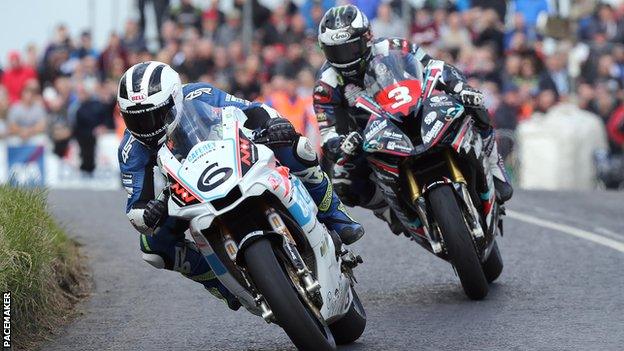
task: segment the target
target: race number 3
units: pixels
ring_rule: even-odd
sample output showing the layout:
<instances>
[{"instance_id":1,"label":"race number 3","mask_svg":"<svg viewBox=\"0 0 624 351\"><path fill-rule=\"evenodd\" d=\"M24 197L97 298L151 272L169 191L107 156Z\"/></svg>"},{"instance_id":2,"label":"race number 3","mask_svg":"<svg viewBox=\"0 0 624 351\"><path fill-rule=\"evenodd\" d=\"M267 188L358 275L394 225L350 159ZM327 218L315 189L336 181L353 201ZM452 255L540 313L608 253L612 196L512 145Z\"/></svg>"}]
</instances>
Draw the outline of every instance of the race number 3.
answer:
<instances>
[{"instance_id":1,"label":"race number 3","mask_svg":"<svg viewBox=\"0 0 624 351\"><path fill-rule=\"evenodd\" d=\"M388 98L394 100L394 103L390 106L394 109L397 109L406 104L410 103L413 99L410 93L410 88L403 86L398 86L388 92Z\"/></svg>"}]
</instances>

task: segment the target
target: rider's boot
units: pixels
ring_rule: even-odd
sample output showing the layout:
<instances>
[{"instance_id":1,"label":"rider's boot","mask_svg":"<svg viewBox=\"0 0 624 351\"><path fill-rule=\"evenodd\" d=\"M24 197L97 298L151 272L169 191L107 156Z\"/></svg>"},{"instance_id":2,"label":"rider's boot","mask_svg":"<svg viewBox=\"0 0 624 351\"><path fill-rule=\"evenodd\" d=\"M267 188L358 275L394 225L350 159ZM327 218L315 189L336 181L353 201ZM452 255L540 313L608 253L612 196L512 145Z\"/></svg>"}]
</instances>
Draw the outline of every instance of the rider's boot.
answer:
<instances>
[{"instance_id":1,"label":"rider's boot","mask_svg":"<svg viewBox=\"0 0 624 351\"><path fill-rule=\"evenodd\" d=\"M140 246L143 253L142 258L151 265L157 268L171 270L179 272L184 276L203 285L206 290L216 297L224 301L230 309L237 310L242 306L236 297L228 291L226 287L218 280L203 256L193 241L185 240L183 234L185 230L179 231L181 224L173 222L181 222L168 219L154 235L149 236L145 235L141 235L141 241Z\"/></svg>"},{"instance_id":2,"label":"rider's boot","mask_svg":"<svg viewBox=\"0 0 624 351\"><path fill-rule=\"evenodd\" d=\"M344 205L333 190L333 187L326 173L317 165L317 166L292 173L300 179L310 194L317 206L319 211L317 215L319 221L326 225L329 230L334 230L340 237L343 243L347 245L354 243L364 235L364 228L350 216Z\"/></svg>"},{"instance_id":3,"label":"rider's boot","mask_svg":"<svg viewBox=\"0 0 624 351\"><path fill-rule=\"evenodd\" d=\"M487 158L494 180L494 184L499 202L503 203L509 200L513 194L513 189L508 179L503 160L498 151L493 128L489 128L489 130L485 131L483 137L484 149L484 153Z\"/></svg>"},{"instance_id":4,"label":"rider's boot","mask_svg":"<svg viewBox=\"0 0 624 351\"><path fill-rule=\"evenodd\" d=\"M290 146L277 147L274 151L279 161L290 169L291 173L299 178L310 194L318 209L317 218L331 230L334 230L340 237L343 243L348 245L353 243L360 239L364 234L364 228L349 215L345 207L333 190L333 188L328 176L321 168L316 157L316 153L306 137L300 137Z\"/></svg>"}]
</instances>

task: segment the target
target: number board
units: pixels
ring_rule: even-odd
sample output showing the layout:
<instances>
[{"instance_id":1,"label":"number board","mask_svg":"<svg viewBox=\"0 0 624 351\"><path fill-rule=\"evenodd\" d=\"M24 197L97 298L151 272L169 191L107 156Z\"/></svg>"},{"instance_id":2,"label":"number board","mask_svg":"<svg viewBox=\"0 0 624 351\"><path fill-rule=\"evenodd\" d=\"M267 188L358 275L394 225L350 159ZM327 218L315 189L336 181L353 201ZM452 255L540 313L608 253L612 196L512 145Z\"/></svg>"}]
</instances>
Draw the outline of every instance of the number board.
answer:
<instances>
[{"instance_id":1,"label":"number board","mask_svg":"<svg viewBox=\"0 0 624 351\"><path fill-rule=\"evenodd\" d=\"M375 99L385 110L393 114L401 113L403 116L407 116L415 105L416 106L420 100L422 91L421 83L417 80L405 80L388 86L384 89L376 94Z\"/></svg>"}]
</instances>

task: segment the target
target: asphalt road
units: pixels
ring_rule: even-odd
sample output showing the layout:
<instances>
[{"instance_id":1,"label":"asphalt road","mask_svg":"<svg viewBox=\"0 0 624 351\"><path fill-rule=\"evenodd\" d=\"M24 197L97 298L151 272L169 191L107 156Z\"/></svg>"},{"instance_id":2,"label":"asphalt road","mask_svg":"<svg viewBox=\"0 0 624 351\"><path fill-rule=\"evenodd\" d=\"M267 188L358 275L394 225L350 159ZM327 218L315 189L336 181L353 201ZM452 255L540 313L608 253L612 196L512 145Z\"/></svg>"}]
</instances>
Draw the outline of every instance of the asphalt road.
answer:
<instances>
[{"instance_id":1,"label":"asphalt road","mask_svg":"<svg viewBox=\"0 0 624 351\"><path fill-rule=\"evenodd\" d=\"M466 298L450 265L404 238L392 235L384 224L365 211L354 209L353 214L363 222L368 234L355 246L366 262L355 271L359 282L357 290L362 299L368 315L367 329L359 341L343 350L623 350L624 341L624 252L552 229L511 218L505 219L505 235L499 242L505 265L504 271L485 300L476 302ZM85 313L66 328L56 340L43 346L42 350L288 350L293 349L282 329L242 310L232 312L196 284L175 273L155 269L141 261L138 238L123 214L124 193L118 192L62 191L50 193L52 211L79 241L90 258L95 282L95 294L81 306ZM584 230L624 245L624 193L591 192L581 193L518 192L508 207L515 212Z\"/></svg>"}]
</instances>

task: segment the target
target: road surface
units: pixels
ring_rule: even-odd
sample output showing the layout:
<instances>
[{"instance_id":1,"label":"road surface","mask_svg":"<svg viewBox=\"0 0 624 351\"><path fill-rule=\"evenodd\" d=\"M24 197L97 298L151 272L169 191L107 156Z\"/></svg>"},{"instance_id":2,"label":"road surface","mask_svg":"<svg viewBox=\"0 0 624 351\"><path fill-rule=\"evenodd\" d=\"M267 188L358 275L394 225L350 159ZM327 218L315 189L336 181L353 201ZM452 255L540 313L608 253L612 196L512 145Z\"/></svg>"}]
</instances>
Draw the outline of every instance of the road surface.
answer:
<instances>
[{"instance_id":1,"label":"road surface","mask_svg":"<svg viewBox=\"0 0 624 351\"><path fill-rule=\"evenodd\" d=\"M363 210L352 210L353 215L363 222L368 234L355 246L366 262L355 271L359 282L357 289L368 314L368 327L358 342L341 350L623 350L624 339L624 193L593 192L583 193L559 193L518 191L509 206L510 214L505 220L505 235L499 242L505 265L504 271L485 300L474 302L466 298L450 265L402 237L392 235L384 224ZM125 194L116 192L63 191L50 193L51 209L55 215L82 244L90 259L95 285L93 296L80 306L84 314L65 328L56 340L43 346L42 350L292 350L292 346L282 330L243 310L233 312L198 285L173 272L154 269L141 260L138 237L129 224L123 212Z\"/></svg>"}]
</instances>

